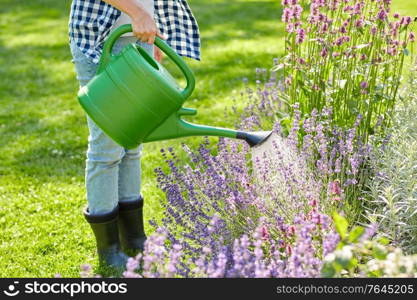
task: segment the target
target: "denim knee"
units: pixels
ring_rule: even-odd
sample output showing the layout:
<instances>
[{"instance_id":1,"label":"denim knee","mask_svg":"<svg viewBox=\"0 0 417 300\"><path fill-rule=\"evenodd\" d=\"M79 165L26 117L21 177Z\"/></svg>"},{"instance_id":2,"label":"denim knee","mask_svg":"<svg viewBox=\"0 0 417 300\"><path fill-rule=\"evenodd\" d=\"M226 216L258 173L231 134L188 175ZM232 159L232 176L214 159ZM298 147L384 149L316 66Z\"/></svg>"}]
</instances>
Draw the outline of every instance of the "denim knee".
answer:
<instances>
[{"instance_id":1,"label":"denim knee","mask_svg":"<svg viewBox=\"0 0 417 300\"><path fill-rule=\"evenodd\" d=\"M136 159L140 159L141 155L141 154L143 147L144 146L140 145L136 148L132 149L125 149L125 152L124 159L129 159L133 160Z\"/></svg>"},{"instance_id":2,"label":"denim knee","mask_svg":"<svg viewBox=\"0 0 417 300\"><path fill-rule=\"evenodd\" d=\"M87 162L92 163L111 166L116 165L121 161L124 155L124 149L103 132L92 120L92 119L87 116L87 119L90 133L88 139Z\"/></svg>"}]
</instances>

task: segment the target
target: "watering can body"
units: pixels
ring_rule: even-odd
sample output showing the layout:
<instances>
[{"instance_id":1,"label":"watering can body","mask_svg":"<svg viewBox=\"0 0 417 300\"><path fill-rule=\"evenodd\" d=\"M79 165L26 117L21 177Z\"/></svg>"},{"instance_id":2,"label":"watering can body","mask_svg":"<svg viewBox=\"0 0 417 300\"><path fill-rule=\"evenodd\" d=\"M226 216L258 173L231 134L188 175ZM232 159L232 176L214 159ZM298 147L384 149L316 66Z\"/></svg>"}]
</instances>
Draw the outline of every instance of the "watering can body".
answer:
<instances>
[{"instance_id":1,"label":"watering can body","mask_svg":"<svg viewBox=\"0 0 417 300\"><path fill-rule=\"evenodd\" d=\"M182 116L196 114L196 110L181 107L185 100L191 95L195 85L195 81L193 73L179 55L160 38L155 38L155 46L159 47L178 67L182 71L187 83L184 89L179 86L169 72L142 48L135 44L129 44L117 55L112 55L112 49L117 39L125 33L132 31L131 25L123 25L115 30L109 37L103 48L103 52L96 75L87 85L81 88L78 94L79 101L84 110L103 131L116 142L125 148L132 149L142 143L188 136L206 135L213 136L220 136L243 139L252 145L258 144L268 136L270 132L247 133L229 129L193 124L182 120Z\"/></svg>"},{"instance_id":2,"label":"watering can body","mask_svg":"<svg viewBox=\"0 0 417 300\"><path fill-rule=\"evenodd\" d=\"M127 148L133 148L144 142L147 137L172 114L179 110L184 102L193 91L195 81L192 72L172 49L163 41L159 39L154 43L173 59L183 72L187 81L187 86L184 90L179 86L167 70L155 60L142 48L134 44L129 44L117 55L111 55L112 47L119 36L130 30L130 25L126 25L119 28L109 37L103 49L103 53L96 76L85 86L81 88L78 94L79 101L84 109L100 128L119 144Z\"/></svg>"}]
</instances>

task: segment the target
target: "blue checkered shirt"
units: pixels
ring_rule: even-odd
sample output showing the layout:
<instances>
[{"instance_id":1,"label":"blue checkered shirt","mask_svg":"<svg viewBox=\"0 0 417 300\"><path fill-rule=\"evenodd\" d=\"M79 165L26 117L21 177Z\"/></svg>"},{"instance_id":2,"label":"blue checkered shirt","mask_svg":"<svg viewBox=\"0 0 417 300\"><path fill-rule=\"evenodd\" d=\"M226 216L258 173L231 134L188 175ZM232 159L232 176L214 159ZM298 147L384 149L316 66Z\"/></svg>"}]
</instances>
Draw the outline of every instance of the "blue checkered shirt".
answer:
<instances>
[{"instance_id":1,"label":"blue checkered shirt","mask_svg":"<svg viewBox=\"0 0 417 300\"><path fill-rule=\"evenodd\" d=\"M121 15L120 11L104 1L98 0L73 0L71 10L69 24L69 32L70 40L75 42L82 52L92 59L94 63L98 63L101 55L103 43L109 34L113 24ZM167 42L178 54L195 59L200 60L200 42L198 25L186 0L154 0L155 21L161 33L167 36Z\"/></svg>"}]
</instances>

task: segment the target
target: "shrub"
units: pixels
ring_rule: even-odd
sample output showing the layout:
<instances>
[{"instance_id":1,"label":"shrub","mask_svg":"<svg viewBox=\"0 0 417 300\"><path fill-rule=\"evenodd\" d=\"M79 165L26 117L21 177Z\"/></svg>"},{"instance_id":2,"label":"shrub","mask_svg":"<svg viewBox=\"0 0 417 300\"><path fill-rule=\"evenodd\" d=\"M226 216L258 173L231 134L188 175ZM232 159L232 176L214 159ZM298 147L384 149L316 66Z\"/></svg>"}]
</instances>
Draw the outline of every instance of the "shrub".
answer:
<instances>
[{"instance_id":1,"label":"shrub","mask_svg":"<svg viewBox=\"0 0 417 300\"><path fill-rule=\"evenodd\" d=\"M417 253L417 142L417 93L415 89L416 80L414 78L408 88L404 103L399 106L396 114L393 120L393 127L388 132L388 137L382 147L375 147L373 160L374 164L375 174L373 180L369 182L369 187L368 200L365 204L366 210L366 214L371 221L377 223L382 232L396 245L400 246L408 253Z\"/></svg>"},{"instance_id":2,"label":"shrub","mask_svg":"<svg viewBox=\"0 0 417 300\"><path fill-rule=\"evenodd\" d=\"M336 124L343 128L352 127L358 114L363 115L364 121L359 128L365 142L378 121L385 123L388 118L379 120L379 116L384 116L392 112L397 99L405 57L409 55L416 35L412 32L412 18L391 13L391 0L377 0L373 1L355 0L313 0L309 1L283 0L284 11L283 20L286 25L286 37L285 56L275 65L275 71L280 71L285 81L286 98L290 105L299 102L302 115L306 113L311 114L314 109L321 110L325 107L331 107L333 111L333 118ZM304 13L303 8L310 4L308 13Z\"/></svg>"}]
</instances>

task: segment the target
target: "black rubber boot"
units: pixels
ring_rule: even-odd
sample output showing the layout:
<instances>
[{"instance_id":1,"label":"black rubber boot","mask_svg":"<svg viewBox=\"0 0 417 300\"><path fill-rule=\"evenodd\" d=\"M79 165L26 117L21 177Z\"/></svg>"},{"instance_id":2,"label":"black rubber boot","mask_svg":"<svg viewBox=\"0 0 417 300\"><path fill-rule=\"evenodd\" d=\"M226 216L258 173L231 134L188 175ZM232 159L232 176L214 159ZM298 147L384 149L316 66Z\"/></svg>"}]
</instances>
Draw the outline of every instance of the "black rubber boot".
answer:
<instances>
[{"instance_id":1,"label":"black rubber boot","mask_svg":"<svg viewBox=\"0 0 417 300\"><path fill-rule=\"evenodd\" d=\"M84 211L84 215L87 221L90 225L96 238L97 252L99 257L100 263L118 269L125 269L128 258L126 254L121 251L120 245L118 225L118 215L119 209L117 206L112 212L100 215L91 215L86 207Z\"/></svg>"},{"instance_id":2,"label":"black rubber boot","mask_svg":"<svg viewBox=\"0 0 417 300\"><path fill-rule=\"evenodd\" d=\"M127 201L119 202L119 231L121 243L123 250L131 250L135 252L143 251L146 238L144 230L143 213L143 204L144 200L141 196L139 199L132 201Z\"/></svg>"}]
</instances>

